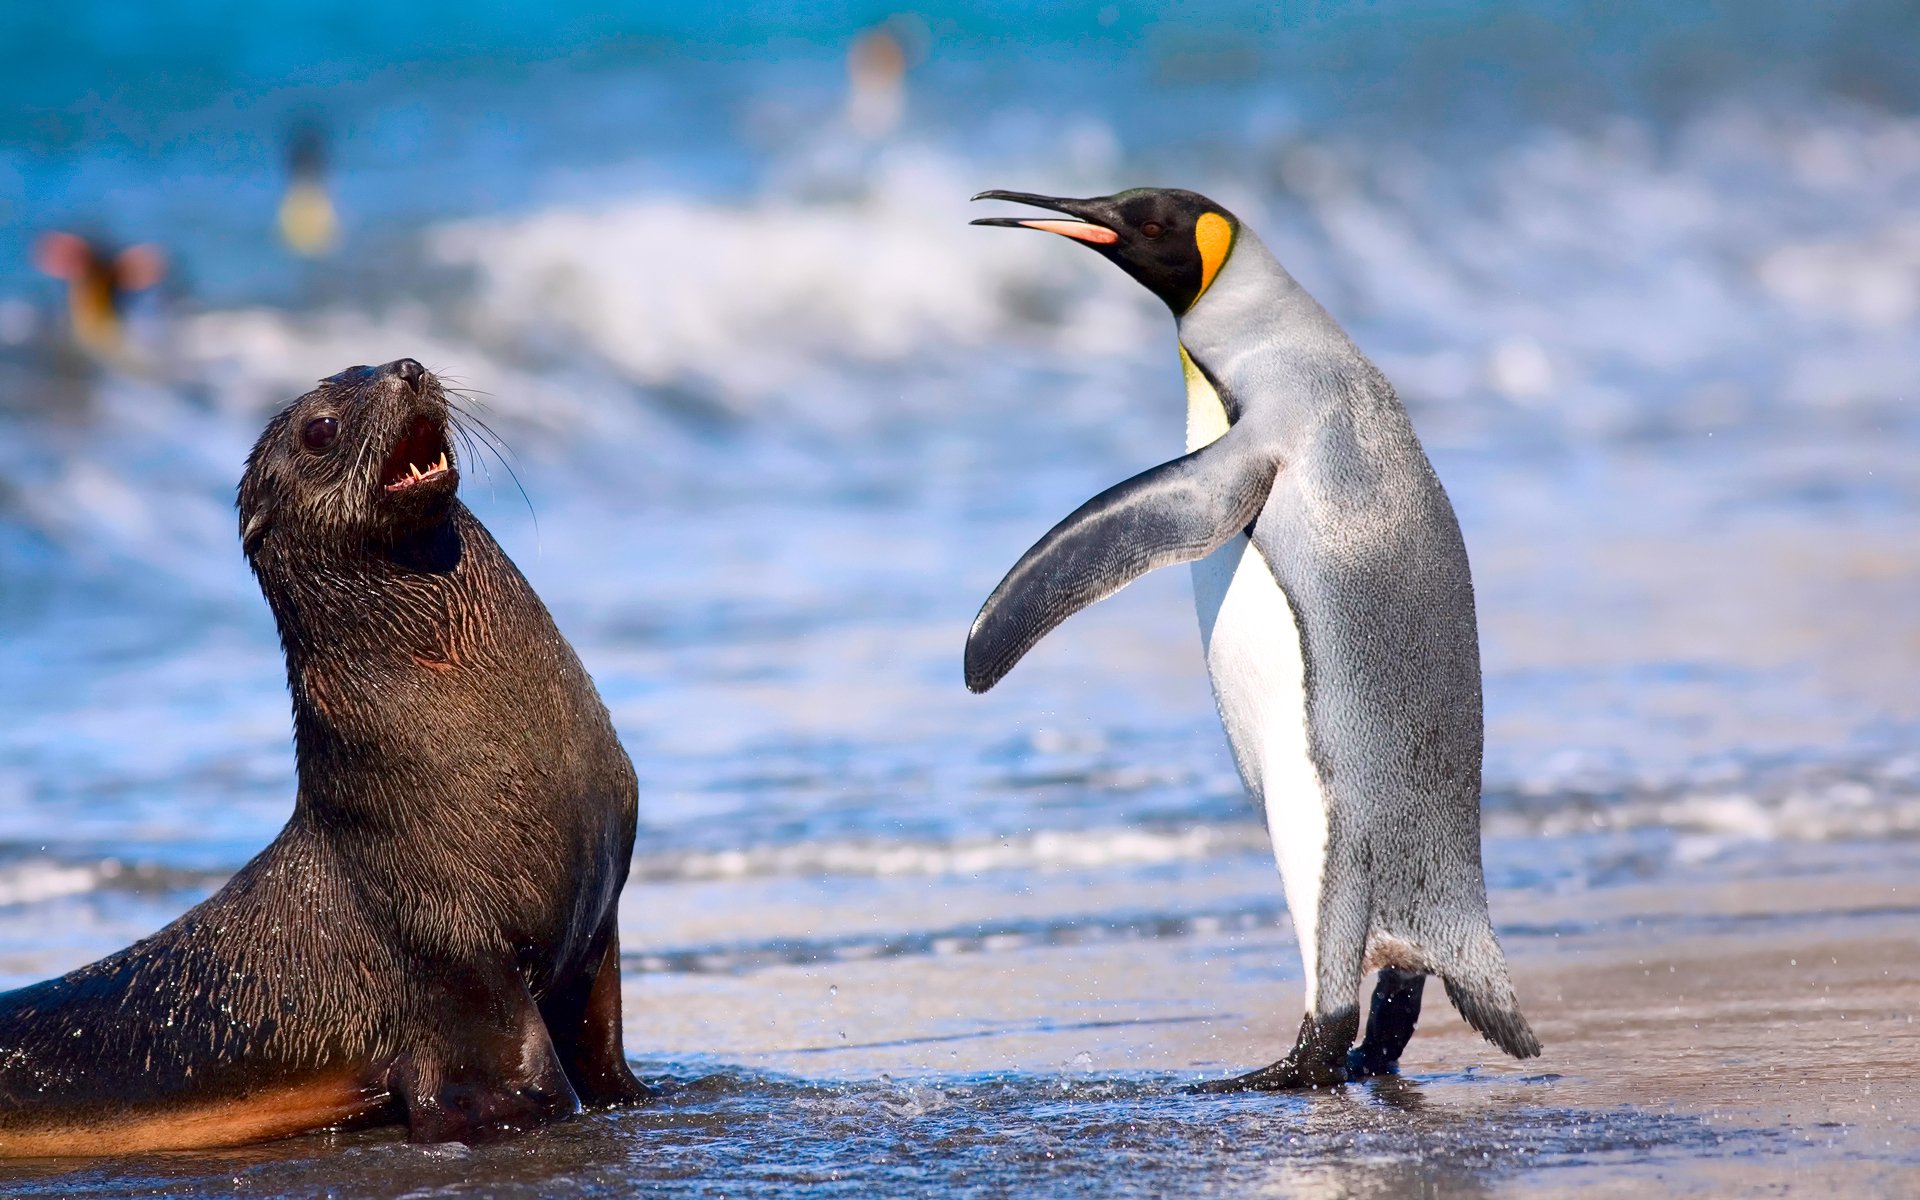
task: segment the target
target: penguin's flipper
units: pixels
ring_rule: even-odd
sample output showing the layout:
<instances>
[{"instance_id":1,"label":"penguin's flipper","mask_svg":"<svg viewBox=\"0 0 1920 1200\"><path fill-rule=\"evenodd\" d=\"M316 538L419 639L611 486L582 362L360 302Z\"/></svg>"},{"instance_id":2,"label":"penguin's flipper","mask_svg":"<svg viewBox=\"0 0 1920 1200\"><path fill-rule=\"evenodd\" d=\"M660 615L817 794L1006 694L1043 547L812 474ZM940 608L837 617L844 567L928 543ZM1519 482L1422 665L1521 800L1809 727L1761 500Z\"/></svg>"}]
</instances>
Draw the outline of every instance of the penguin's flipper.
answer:
<instances>
[{"instance_id":1,"label":"penguin's flipper","mask_svg":"<svg viewBox=\"0 0 1920 1200\"><path fill-rule=\"evenodd\" d=\"M1097 495L1057 525L1026 553L986 600L970 631L965 652L965 682L971 692L985 692L996 684L1042 637L1075 612L1110 595L1152 569L1201 559L1247 527L1263 508L1279 465L1277 457L1248 442L1251 436L1238 426L1207 446L1142 473Z\"/></svg>"}]
</instances>

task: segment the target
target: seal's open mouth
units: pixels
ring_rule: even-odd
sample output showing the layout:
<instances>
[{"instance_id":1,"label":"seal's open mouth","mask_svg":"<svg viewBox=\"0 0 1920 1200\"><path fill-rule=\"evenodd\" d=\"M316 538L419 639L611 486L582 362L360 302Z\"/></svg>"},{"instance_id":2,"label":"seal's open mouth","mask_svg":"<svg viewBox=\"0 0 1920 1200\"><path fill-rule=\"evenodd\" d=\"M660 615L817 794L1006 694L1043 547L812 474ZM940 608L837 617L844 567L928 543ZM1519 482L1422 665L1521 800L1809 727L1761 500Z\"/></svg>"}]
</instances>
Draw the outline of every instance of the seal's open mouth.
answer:
<instances>
[{"instance_id":1,"label":"seal's open mouth","mask_svg":"<svg viewBox=\"0 0 1920 1200\"><path fill-rule=\"evenodd\" d=\"M407 433L398 440L388 454L381 468L381 482L388 493L400 492L449 475L452 469L443 423L422 415L414 420Z\"/></svg>"}]
</instances>

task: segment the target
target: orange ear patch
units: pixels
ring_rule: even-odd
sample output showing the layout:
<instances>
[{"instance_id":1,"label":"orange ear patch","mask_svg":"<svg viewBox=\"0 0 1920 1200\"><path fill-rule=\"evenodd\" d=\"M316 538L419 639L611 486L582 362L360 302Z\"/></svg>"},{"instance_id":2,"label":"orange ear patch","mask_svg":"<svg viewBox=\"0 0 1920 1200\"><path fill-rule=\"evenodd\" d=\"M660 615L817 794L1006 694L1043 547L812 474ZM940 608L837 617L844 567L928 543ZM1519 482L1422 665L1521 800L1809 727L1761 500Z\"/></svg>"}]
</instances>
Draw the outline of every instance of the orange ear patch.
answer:
<instances>
[{"instance_id":1,"label":"orange ear patch","mask_svg":"<svg viewBox=\"0 0 1920 1200\"><path fill-rule=\"evenodd\" d=\"M84 276L93 260L94 252L85 240L73 234L62 232L50 232L42 236L33 246L33 261L36 268L46 275L69 281L77 280Z\"/></svg>"},{"instance_id":2,"label":"orange ear patch","mask_svg":"<svg viewBox=\"0 0 1920 1200\"><path fill-rule=\"evenodd\" d=\"M1209 212L1199 217L1195 227L1195 238L1202 262L1202 280L1196 299L1210 287L1230 250L1233 236L1230 222L1219 213Z\"/></svg>"}]
</instances>

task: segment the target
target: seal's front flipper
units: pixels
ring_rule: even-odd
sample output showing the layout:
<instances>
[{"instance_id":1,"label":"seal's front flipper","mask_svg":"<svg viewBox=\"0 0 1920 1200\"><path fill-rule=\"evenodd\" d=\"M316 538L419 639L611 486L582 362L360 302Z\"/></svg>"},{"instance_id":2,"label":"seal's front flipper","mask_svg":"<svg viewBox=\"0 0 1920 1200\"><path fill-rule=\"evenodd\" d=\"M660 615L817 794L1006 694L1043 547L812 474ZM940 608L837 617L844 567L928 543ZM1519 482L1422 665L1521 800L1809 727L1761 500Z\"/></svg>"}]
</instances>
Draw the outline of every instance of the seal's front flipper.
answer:
<instances>
[{"instance_id":1,"label":"seal's front flipper","mask_svg":"<svg viewBox=\"0 0 1920 1200\"><path fill-rule=\"evenodd\" d=\"M557 1055L540 1012L522 984L517 989L496 985L484 987L460 987L436 1016L434 1038L404 1055L390 1073L389 1088L405 1107L411 1140L416 1142L471 1141L493 1133L528 1128L578 1112L580 1101Z\"/></svg>"},{"instance_id":2,"label":"seal's front flipper","mask_svg":"<svg viewBox=\"0 0 1920 1200\"><path fill-rule=\"evenodd\" d=\"M1414 1031L1420 1013L1425 975L1389 967L1381 970L1373 995L1363 1043L1349 1053L1347 1068L1351 1079L1397 1073L1399 1060Z\"/></svg>"},{"instance_id":3,"label":"seal's front flipper","mask_svg":"<svg viewBox=\"0 0 1920 1200\"><path fill-rule=\"evenodd\" d=\"M640 1103L652 1097L654 1092L636 1079L624 1054L621 1009L619 944L617 930L608 929L605 948L595 968L557 991L542 1006L557 1054L583 1104L601 1106Z\"/></svg>"},{"instance_id":4,"label":"seal's front flipper","mask_svg":"<svg viewBox=\"0 0 1920 1200\"><path fill-rule=\"evenodd\" d=\"M1358 1032L1359 1021L1357 1007L1350 1006L1324 1017L1309 1014L1303 1018L1295 1047L1280 1061L1244 1075L1201 1083L1190 1088L1190 1092L1216 1094L1250 1091L1281 1091L1331 1088L1347 1082L1348 1053Z\"/></svg>"},{"instance_id":5,"label":"seal's front flipper","mask_svg":"<svg viewBox=\"0 0 1920 1200\"><path fill-rule=\"evenodd\" d=\"M1026 553L992 593L976 617L965 648L965 677L968 690L982 693L996 684L1042 637L1075 612L1110 595L1152 569L1200 559L1249 526L1264 505L1279 463L1236 426L1214 443L1107 489L1062 521Z\"/></svg>"}]
</instances>

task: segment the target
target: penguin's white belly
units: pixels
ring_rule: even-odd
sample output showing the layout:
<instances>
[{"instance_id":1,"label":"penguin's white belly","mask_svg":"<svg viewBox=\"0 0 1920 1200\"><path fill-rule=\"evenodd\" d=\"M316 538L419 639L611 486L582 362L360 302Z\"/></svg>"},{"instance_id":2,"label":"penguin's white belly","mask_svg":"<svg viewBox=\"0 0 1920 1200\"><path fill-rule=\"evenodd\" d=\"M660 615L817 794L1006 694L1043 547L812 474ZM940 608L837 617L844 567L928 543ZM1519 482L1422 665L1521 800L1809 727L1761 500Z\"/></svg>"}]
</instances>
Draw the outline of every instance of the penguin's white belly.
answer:
<instances>
[{"instance_id":1,"label":"penguin's white belly","mask_svg":"<svg viewBox=\"0 0 1920 1200\"><path fill-rule=\"evenodd\" d=\"M1327 804L1309 751L1304 662L1292 606L1250 537L1243 532L1191 567L1203 647L1219 712L1243 781L1264 807L1286 898L1302 954L1308 1012L1316 1009L1318 913L1328 836ZM1223 404L1182 347L1181 355L1188 391L1188 449L1196 449L1224 435L1228 424Z\"/></svg>"},{"instance_id":2,"label":"penguin's white belly","mask_svg":"<svg viewBox=\"0 0 1920 1200\"><path fill-rule=\"evenodd\" d=\"M1243 781L1263 804L1288 906L1302 954L1309 1011L1315 1006L1317 986L1317 920L1328 833L1327 807L1309 750L1303 660L1292 608L1252 540L1243 533L1192 567L1196 603L1207 664L1219 712Z\"/></svg>"}]
</instances>

